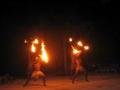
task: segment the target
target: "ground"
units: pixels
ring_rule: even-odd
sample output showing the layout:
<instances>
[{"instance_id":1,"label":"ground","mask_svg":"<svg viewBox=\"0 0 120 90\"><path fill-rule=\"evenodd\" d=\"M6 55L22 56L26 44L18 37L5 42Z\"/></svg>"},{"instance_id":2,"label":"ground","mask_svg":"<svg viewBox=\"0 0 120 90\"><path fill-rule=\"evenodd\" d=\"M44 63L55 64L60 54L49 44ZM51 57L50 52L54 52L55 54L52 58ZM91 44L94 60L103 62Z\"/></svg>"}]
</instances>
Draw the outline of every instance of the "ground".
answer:
<instances>
[{"instance_id":1,"label":"ground","mask_svg":"<svg viewBox=\"0 0 120 90\"><path fill-rule=\"evenodd\" d=\"M71 81L72 80L68 77L62 76L51 77L48 77L47 82L47 86L43 86L42 83L42 81L41 80L33 81L32 81L25 87L22 86L25 80L24 79L20 79L16 80L12 83L7 84L3 85L0 85L0 90L120 90L120 74L94 74L95 75L90 75L89 78L89 82L83 81L85 80L79 77L78 78L76 82L74 83L76 84L72 84Z\"/></svg>"}]
</instances>

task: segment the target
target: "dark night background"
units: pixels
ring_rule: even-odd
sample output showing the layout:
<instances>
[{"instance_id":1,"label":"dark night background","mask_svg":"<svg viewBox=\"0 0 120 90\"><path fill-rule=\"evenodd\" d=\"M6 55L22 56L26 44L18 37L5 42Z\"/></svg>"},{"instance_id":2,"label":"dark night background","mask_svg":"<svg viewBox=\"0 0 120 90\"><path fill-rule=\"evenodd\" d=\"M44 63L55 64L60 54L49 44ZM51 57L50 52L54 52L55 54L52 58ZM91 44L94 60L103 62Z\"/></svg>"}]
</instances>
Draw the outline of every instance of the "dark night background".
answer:
<instances>
[{"instance_id":1,"label":"dark night background","mask_svg":"<svg viewBox=\"0 0 120 90\"><path fill-rule=\"evenodd\" d=\"M3 74L8 72L14 75L24 75L25 69L26 69L27 59L27 55L26 48L24 43L24 39L26 39L32 36L37 35L44 39L50 55L50 65L48 65L48 69L51 73L53 71L55 72L56 70L62 72L63 68L63 42L67 37L72 36L76 38L79 38L85 41L89 44L91 48L88 54L86 54L84 59L86 59L96 64L106 64L104 65L111 64L120 64L119 51L119 43L120 39L119 32L119 22L120 18L118 12L119 14L119 7L111 0L102 0L90 1L85 0L80 2L76 1L72 2L73 1L60 1L53 1L35 2L29 1L25 3L21 2L14 2L10 1L1 3L0 25L0 74Z\"/></svg>"}]
</instances>

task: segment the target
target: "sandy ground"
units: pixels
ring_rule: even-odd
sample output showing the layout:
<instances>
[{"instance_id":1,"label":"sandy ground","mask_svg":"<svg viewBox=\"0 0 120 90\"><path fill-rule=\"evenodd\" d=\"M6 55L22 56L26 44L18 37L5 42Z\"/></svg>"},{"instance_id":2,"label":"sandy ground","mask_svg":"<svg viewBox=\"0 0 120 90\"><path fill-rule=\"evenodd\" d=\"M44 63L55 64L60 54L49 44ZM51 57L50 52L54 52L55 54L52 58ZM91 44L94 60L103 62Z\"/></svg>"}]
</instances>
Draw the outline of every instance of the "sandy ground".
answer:
<instances>
[{"instance_id":1,"label":"sandy ground","mask_svg":"<svg viewBox=\"0 0 120 90\"><path fill-rule=\"evenodd\" d=\"M90 75L89 78L89 82L84 81L84 79L79 77L78 78L75 83L76 84L72 84L70 78L68 77L59 76L55 77L48 77L47 82L47 86L43 86L42 83L42 81L41 80L33 81L32 81L25 87L22 86L25 80L19 79L15 81L12 83L7 84L3 85L0 85L0 90L120 90L120 74L116 75L101 75L97 74L99 75Z\"/></svg>"}]
</instances>

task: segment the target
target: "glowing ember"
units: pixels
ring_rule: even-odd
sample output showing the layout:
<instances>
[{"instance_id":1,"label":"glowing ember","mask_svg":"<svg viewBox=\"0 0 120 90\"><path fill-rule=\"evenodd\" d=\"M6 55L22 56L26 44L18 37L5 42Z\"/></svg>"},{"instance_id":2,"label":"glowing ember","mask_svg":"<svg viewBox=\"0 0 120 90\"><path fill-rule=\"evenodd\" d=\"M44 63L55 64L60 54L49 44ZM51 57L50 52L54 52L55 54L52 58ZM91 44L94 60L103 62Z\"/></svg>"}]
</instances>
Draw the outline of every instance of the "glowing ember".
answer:
<instances>
[{"instance_id":1,"label":"glowing ember","mask_svg":"<svg viewBox=\"0 0 120 90\"><path fill-rule=\"evenodd\" d=\"M82 47L83 45L83 44L80 40L79 42L78 40L77 45Z\"/></svg>"},{"instance_id":2,"label":"glowing ember","mask_svg":"<svg viewBox=\"0 0 120 90\"><path fill-rule=\"evenodd\" d=\"M70 42L74 41L73 40L70 36L69 41Z\"/></svg>"},{"instance_id":3,"label":"glowing ember","mask_svg":"<svg viewBox=\"0 0 120 90\"><path fill-rule=\"evenodd\" d=\"M34 44L32 44L31 46L31 50L34 54L36 51L36 49Z\"/></svg>"},{"instance_id":4,"label":"glowing ember","mask_svg":"<svg viewBox=\"0 0 120 90\"><path fill-rule=\"evenodd\" d=\"M27 43L27 40L24 40L24 43Z\"/></svg>"},{"instance_id":5,"label":"glowing ember","mask_svg":"<svg viewBox=\"0 0 120 90\"><path fill-rule=\"evenodd\" d=\"M41 45L41 55L40 56L42 61L45 61L43 62L48 63L48 58L47 51L46 51L44 42L42 42Z\"/></svg>"},{"instance_id":6,"label":"glowing ember","mask_svg":"<svg viewBox=\"0 0 120 90\"><path fill-rule=\"evenodd\" d=\"M81 50L79 50L75 48L72 46L73 54L76 55L81 53Z\"/></svg>"},{"instance_id":7,"label":"glowing ember","mask_svg":"<svg viewBox=\"0 0 120 90\"><path fill-rule=\"evenodd\" d=\"M88 46L84 46L85 51L86 50L89 50L90 47Z\"/></svg>"}]
</instances>

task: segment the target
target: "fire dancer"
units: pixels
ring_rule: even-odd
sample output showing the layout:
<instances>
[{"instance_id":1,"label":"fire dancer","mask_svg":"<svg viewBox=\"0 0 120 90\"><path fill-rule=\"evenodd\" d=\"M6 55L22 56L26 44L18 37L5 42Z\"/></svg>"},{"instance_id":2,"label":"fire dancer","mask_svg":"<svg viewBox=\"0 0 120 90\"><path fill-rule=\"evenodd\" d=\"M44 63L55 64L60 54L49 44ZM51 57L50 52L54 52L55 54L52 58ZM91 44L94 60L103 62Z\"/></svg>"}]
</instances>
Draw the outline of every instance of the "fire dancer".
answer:
<instances>
[{"instance_id":1,"label":"fire dancer","mask_svg":"<svg viewBox=\"0 0 120 90\"><path fill-rule=\"evenodd\" d=\"M79 74L84 74L86 82L87 80L88 82L88 78L87 69L85 68L83 60L81 59L81 55L83 51L81 47L81 49L74 48L76 47L71 46L72 48L72 54L71 67L72 83L76 82L75 81L75 80Z\"/></svg>"},{"instance_id":2,"label":"fire dancer","mask_svg":"<svg viewBox=\"0 0 120 90\"><path fill-rule=\"evenodd\" d=\"M42 71L41 69L42 63L39 56L35 57L35 60L33 61L32 68L30 69L32 69L29 75L28 76L28 77L24 85L25 87L29 82L31 80L36 80L42 78L43 80L43 85L46 86L46 76Z\"/></svg>"},{"instance_id":3,"label":"fire dancer","mask_svg":"<svg viewBox=\"0 0 120 90\"><path fill-rule=\"evenodd\" d=\"M45 48L45 46L43 42L41 44L41 52L40 50L39 43L37 39L35 39L32 43L31 48L31 52L33 53L30 53L30 58L28 66L28 74L27 79L24 85L25 87L29 82L31 80L36 80L40 78L44 79L43 80L43 85L46 86L46 77L44 73L42 71L42 64L43 62L47 62L48 58L47 59L47 61L45 57L47 57L47 53L46 55ZM44 58L41 58L42 57Z\"/></svg>"}]
</instances>

